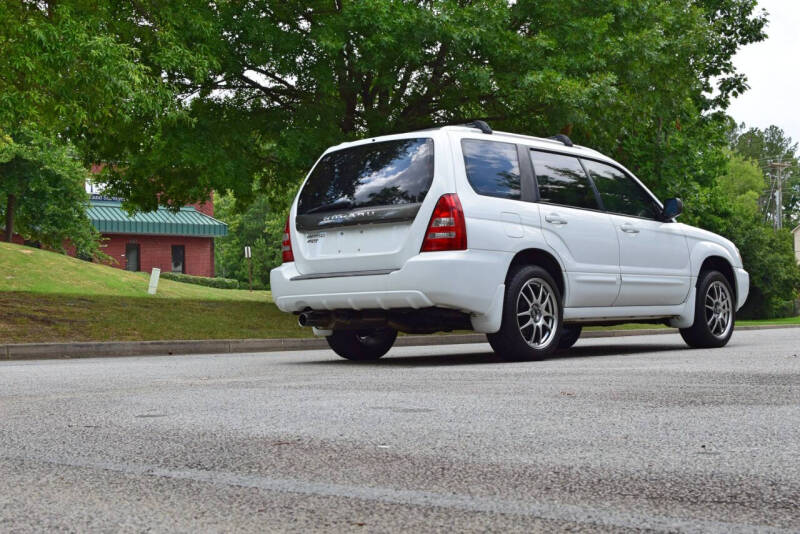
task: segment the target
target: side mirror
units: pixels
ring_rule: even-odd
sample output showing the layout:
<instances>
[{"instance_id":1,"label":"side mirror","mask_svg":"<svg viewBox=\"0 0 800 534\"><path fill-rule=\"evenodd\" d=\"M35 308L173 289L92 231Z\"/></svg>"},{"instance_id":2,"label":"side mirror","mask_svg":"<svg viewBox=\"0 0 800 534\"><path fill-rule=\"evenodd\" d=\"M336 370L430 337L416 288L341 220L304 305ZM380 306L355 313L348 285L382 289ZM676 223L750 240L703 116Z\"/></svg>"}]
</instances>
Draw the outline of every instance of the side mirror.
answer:
<instances>
[{"instance_id":1,"label":"side mirror","mask_svg":"<svg viewBox=\"0 0 800 534\"><path fill-rule=\"evenodd\" d=\"M674 218L680 215L683 211L684 206L682 200L679 198L670 198L665 201L664 206L662 212L662 217L664 221L669 220Z\"/></svg>"}]
</instances>

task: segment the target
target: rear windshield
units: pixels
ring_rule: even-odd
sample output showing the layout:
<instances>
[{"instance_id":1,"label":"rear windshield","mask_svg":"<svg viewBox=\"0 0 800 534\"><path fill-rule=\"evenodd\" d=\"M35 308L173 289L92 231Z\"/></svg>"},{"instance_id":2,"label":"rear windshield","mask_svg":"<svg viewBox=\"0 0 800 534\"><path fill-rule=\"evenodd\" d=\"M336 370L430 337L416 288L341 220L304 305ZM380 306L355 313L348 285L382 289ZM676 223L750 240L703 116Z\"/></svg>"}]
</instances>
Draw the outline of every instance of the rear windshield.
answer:
<instances>
[{"instance_id":1,"label":"rear windshield","mask_svg":"<svg viewBox=\"0 0 800 534\"><path fill-rule=\"evenodd\" d=\"M313 214L377 206L397 206L422 203L433 181L433 140L429 138L412 138L365 144L329 153L322 158L311 173L299 197L297 215Z\"/></svg>"}]
</instances>

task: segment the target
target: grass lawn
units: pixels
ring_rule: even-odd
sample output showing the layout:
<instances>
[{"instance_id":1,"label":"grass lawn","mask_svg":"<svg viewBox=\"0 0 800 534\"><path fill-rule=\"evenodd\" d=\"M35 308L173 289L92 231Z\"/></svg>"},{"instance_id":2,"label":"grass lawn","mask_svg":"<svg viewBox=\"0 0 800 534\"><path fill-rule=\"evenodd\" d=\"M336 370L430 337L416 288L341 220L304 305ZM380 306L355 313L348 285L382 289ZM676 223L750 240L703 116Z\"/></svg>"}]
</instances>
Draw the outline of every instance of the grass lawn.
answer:
<instances>
[{"instance_id":1,"label":"grass lawn","mask_svg":"<svg viewBox=\"0 0 800 534\"><path fill-rule=\"evenodd\" d=\"M172 298L61 295L20 292L0 292L0 343L54 342L59 341L115 341L138 340L258 338L283 337L308 337L312 335L310 329L303 329L298 326L294 315L281 312L270 302L264 301L223 299L207 300Z\"/></svg>"},{"instance_id":2,"label":"grass lawn","mask_svg":"<svg viewBox=\"0 0 800 534\"><path fill-rule=\"evenodd\" d=\"M800 316L794 316L796 317L777 318L773 319L755 320L737 320L736 324L742 326L777 325L800 325Z\"/></svg>"},{"instance_id":3,"label":"grass lawn","mask_svg":"<svg viewBox=\"0 0 800 534\"><path fill-rule=\"evenodd\" d=\"M297 327L295 315L281 313L271 301L269 291L225 290L161 279L156 297L147 294L149 276L82 261L59 254L0 242L0 343L83 341L305 337L312 336L310 330Z\"/></svg>"},{"instance_id":4,"label":"grass lawn","mask_svg":"<svg viewBox=\"0 0 800 534\"><path fill-rule=\"evenodd\" d=\"M311 330L298 327L294 315L280 312L272 302L270 292L218 289L161 279L156 297L146 294L149 278L146 273L135 273L74 259L63 255L22 246L0 243L0 343L54 342L63 341L102 341L311 337ZM738 325L800 324L800 317L752 321L737 321ZM663 325L627 324L613 327L588 327L586 330L667 328Z\"/></svg>"},{"instance_id":5,"label":"grass lawn","mask_svg":"<svg viewBox=\"0 0 800 534\"><path fill-rule=\"evenodd\" d=\"M103 295L122 297L140 297L152 299L176 299L257 301L264 302L270 299L269 293L264 291L230 290L217 289L163 279L159 282L157 296L150 296L147 292L150 274L132 272L80 260L52 252L6 243L0 243L0 292L21 292L45 294L76 295L91 297Z\"/></svg>"}]
</instances>

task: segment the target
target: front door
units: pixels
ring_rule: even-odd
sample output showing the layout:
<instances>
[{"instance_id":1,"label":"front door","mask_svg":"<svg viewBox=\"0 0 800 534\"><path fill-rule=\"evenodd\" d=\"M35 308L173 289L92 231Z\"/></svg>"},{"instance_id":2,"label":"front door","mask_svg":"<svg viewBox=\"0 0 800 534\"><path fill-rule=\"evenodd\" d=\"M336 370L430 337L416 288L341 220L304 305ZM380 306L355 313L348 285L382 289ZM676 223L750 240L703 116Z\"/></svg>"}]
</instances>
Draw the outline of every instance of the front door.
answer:
<instances>
[{"instance_id":1,"label":"front door","mask_svg":"<svg viewBox=\"0 0 800 534\"><path fill-rule=\"evenodd\" d=\"M596 186L604 206L609 213L616 231L619 242L622 287L614 306L640 306L675 305L683 303L688 295L691 283L690 257L686 238L674 223L660 220L660 208L649 194L634 180L618 168L595 161L584 160L584 164Z\"/></svg>"},{"instance_id":2,"label":"front door","mask_svg":"<svg viewBox=\"0 0 800 534\"><path fill-rule=\"evenodd\" d=\"M564 263L567 288L565 307L601 307L613 305L620 289L619 258L619 243L610 216L600 210L597 198L579 160L572 156L532 150L531 156L540 197L541 226L547 243L555 250Z\"/></svg>"},{"instance_id":3,"label":"front door","mask_svg":"<svg viewBox=\"0 0 800 534\"><path fill-rule=\"evenodd\" d=\"M140 245L133 243L126 243L126 249L125 256L126 258L125 269L129 271L140 271Z\"/></svg>"},{"instance_id":4,"label":"front door","mask_svg":"<svg viewBox=\"0 0 800 534\"><path fill-rule=\"evenodd\" d=\"M185 247L182 245L173 245L171 250L172 254L172 262L171 269L173 273L186 273L185 256Z\"/></svg>"}]
</instances>

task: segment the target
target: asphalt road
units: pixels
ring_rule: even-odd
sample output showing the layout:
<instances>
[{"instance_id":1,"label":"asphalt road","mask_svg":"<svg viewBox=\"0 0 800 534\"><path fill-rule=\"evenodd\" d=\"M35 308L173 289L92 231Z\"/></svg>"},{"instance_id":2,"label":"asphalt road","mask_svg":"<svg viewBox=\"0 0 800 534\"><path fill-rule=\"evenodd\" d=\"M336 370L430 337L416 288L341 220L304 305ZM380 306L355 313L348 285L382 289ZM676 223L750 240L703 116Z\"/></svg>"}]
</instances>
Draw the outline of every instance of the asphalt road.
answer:
<instances>
[{"instance_id":1,"label":"asphalt road","mask_svg":"<svg viewBox=\"0 0 800 534\"><path fill-rule=\"evenodd\" d=\"M701 532L800 531L800 329L737 332L726 349L690 351L676 335L581 340L570 353L541 363L496 363L486 345L397 348L376 364L357 364L341 360L328 351L258 354L0 362L0 531L263 531L267 530L380 532L385 531L696 531Z\"/></svg>"}]
</instances>

